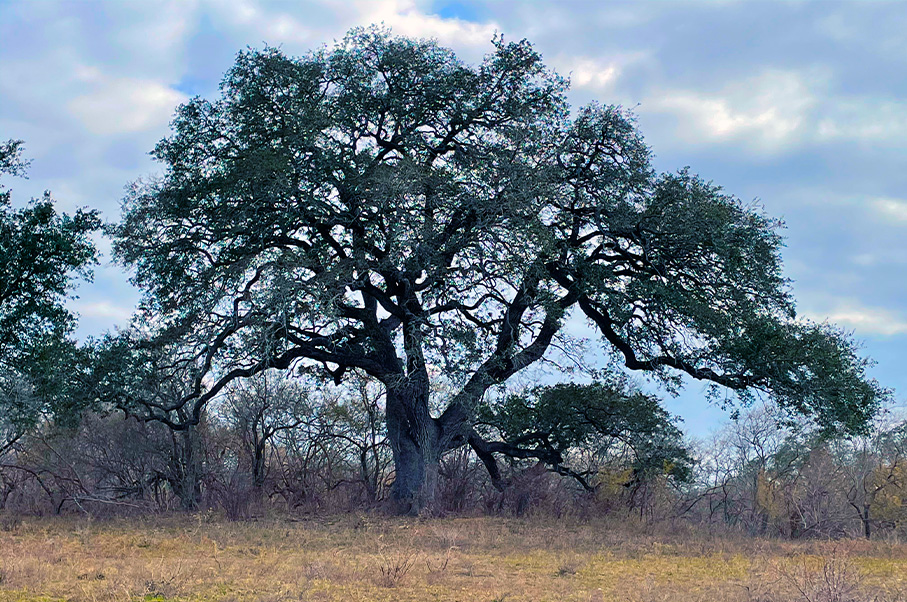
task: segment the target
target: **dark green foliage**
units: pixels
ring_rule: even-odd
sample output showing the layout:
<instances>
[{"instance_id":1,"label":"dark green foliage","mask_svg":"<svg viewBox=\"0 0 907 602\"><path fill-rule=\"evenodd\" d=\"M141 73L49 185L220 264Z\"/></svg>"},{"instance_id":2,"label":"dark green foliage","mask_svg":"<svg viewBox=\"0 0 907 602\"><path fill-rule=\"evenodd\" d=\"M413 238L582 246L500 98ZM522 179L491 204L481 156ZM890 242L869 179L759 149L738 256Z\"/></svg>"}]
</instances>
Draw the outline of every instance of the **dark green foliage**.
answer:
<instances>
[{"instance_id":1,"label":"dark green foliage","mask_svg":"<svg viewBox=\"0 0 907 602\"><path fill-rule=\"evenodd\" d=\"M163 339L151 339L133 330L114 334L108 334L83 346L82 370L78 375L79 389L78 394L85 402L101 409L117 408L142 420L156 420L176 429L184 429L198 423L200 417L188 415L192 407L180 402L191 391L194 384L192 367L174 357Z\"/></svg>"},{"instance_id":2,"label":"dark green foliage","mask_svg":"<svg viewBox=\"0 0 907 602\"><path fill-rule=\"evenodd\" d=\"M663 409L656 398L633 389L625 381L597 382L588 385L566 384L534 388L523 394L507 396L500 404L491 404L480 413L480 422L494 428L504 441L523 448L534 448L543 459L560 460L563 465L571 466L570 454L588 451L595 455L598 464L632 468L634 478L642 480L667 473L678 481L687 481L691 476L693 460L683 441L682 433L675 424L677 420Z\"/></svg>"},{"instance_id":3,"label":"dark green foliage","mask_svg":"<svg viewBox=\"0 0 907 602\"><path fill-rule=\"evenodd\" d=\"M41 411L63 411L71 408L72 402L66 391L68 366L77 352L68 337L75 325L75 317L65 308L64 301L71 296L73 276L90 279L97 252L89 236L101 226L97 212L79 210L73 215L57 212L49 193L19 209L12 208L10 191L0 188L0 390L0 421L5 421L9 432L5 438L0 438L0 448L37 419ZM22 141L9 141L0 145L0 175L23 175L27 164L21 159Z\"/></svg>"},{"instance_id":4,"label":"dark green foliage","mask_svg":"<svg viewBox=\"0 0 907 602\"><path fill-rule=\"evenodd\" d=\"M69 295L73 275L90 279L90 268L96 261L96 250L89 235L101 225L96 211L78 211L72 216L56 212L48 192L40 200L34 199L25 208L12 209L9 191L3 191L0 200L0 361L9 366L18 365L36 350L71 331L75 320L62 303ZM22 175L25 165L20 159L21 142L12 141L0 146L0 174Z\"/></svg>"}]
</instances>

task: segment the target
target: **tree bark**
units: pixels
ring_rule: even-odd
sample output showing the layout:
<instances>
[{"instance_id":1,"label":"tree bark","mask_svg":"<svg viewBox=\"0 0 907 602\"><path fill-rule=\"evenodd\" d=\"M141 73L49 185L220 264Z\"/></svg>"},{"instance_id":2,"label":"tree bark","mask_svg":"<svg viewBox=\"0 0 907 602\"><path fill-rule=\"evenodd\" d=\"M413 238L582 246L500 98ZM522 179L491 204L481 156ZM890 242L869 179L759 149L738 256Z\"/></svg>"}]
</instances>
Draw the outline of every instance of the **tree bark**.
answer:
<instances>
[{"instance_id":1,"label":"tree bark","mask_svg":"<svg viewBox=\"0 0 907 602\"><path fill-rule=\"evenodd\" d=\"M437 422L428 412L428 392L414 391L408 387L403 390L387 389L387 431L393 454L395 470L395 477L391 492L395 513L409 515L432 514L437 512L437 494L441 454L441 430Z\"/></svg>"},{"instance_id":2,"label":"tree bark","mask_svg":"<svg viewBox=\"0 0 907 602\"><path fill-rule=\"evenodd\" d=\"M172 488L179 499L181 509L185 511L194 511L199 508L201 501L202 454L200 437L196 426L192 426L178 433L173 431L173 450L170 462L170 472L168 479Z\"/></svg>"},{"instance_id":3,"label":"tree bark","mask_svg":"<svg viewBox=\"0 0 907 602\"><path fill-rule=\"evenodd\" d=\"M256 433L254 440L253 474L252 483L254 489L259 492L263 489L265 473L266 443L266 439L263 434L260 438Z\"/></svg>"},{"instance_id":4,"label":"tree bark","mask_svg":"<svg viewBox=\"0 0 907 602\"><path fill-rule=\"evenodd\" d=\"M860 520L864 536L867 540L871 538L872 531L870 514L871 502L864 502L861 508L855 501L850 501L850 505L855 509Z\"/></svg>"}]
</instances>

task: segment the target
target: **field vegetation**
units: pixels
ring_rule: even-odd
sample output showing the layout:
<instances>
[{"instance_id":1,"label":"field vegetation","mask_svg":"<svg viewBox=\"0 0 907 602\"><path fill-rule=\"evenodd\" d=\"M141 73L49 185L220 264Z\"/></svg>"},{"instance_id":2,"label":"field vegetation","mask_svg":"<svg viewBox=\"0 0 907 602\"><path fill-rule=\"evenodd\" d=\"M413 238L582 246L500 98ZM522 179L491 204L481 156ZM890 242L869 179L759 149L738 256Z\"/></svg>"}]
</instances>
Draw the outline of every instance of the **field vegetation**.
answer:
<instances>
[{"instance_id":1,"label":"field vegetation","mask_svg":"<svg viewBox=\"0 0 907 602\"><path fill-rule=\"evenodd\" d=\"M459 518L426 520L358 515L302 520L284 517L232 523L211 512L192 516L96 520L65 518L5 519L0 537L0 600L159 601L431 600L468 602L565 600L642 602L676 600L774 602L892 601L907 600L907 547L897 541L831 540L792 541L707 534L680 527L643 525L632 521L599 521L541 518Z\"/></svg>"}]
</instances>

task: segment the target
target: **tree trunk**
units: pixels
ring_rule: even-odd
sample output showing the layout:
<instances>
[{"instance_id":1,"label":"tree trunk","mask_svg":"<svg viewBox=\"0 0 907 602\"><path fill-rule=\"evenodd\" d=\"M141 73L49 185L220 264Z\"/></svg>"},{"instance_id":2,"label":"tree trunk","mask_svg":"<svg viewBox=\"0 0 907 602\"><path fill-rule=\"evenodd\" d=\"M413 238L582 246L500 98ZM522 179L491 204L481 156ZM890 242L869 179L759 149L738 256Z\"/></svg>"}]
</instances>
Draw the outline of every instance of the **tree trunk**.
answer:
<instances>
[{"instance_id":1,"label":"tree trunk","mask_svg":"<svg viewBox=\"0 0 907 602\"><path fill-rule=\"evenodd\" d=\"M199 508L201 501L201 479L203 471L201 453L201 442L196 426L192 426L181 432L173 434L173 451L170 463L170 475L168 479L172 488L179 499L181 509L185 511L193 511Z\"/></svg>"},{"instance_id":2,"label":"tree trunk","mask_svg":"<svg viewBox=\"0 0 907 602\"><path fill-rule=\"evenodd\" d=\"M254 448L252 484L254 489L259 492L263 489L265 474L266 444L266 440L264 436L260 438L256 436L254 440Z\"/></svg>"},{"instance_id":3,"label":"tree trunk","mask_svg":"<svg viewBox=\"0 0 907 602\"><path fill-rule=\"evenodd\" d=\"M440 468L440 428L428 411L427 394L423 397L413 395L411 391L395 391L389 388L387 392L387 431L393 454L395 470L395 478L391 492L395 513L411 515L430 514L437 511L437 493Z\"/></svg>"}]
</instances>

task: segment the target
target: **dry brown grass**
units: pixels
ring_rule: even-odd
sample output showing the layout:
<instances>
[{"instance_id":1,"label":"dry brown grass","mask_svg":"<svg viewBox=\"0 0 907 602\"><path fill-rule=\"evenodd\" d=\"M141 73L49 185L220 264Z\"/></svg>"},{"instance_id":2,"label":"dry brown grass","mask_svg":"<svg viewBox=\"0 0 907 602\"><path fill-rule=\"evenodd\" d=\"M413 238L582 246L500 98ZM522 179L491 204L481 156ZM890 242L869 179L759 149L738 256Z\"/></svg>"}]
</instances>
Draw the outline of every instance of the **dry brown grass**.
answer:
<instances>
[{"instance_id":1,"label":"dry brown grass","mask_svg":"<svg viewBox=\"0 0 907 602\"><path fill-rule=\"evenodd\" d=\"M793 542L698 535L693 532L650 534L625 523L585 522L475 518L426 521L352 516L297 522L281 519L244 523L227 522L210 515L133 520L25 519L0 532L0 602L50 600L95 601L329 601L334 600L504 602L540 601L623 602L694 601L739 602L907 602L907 546L895 543L855 541Z\"/></svg>"}]
</instances>

